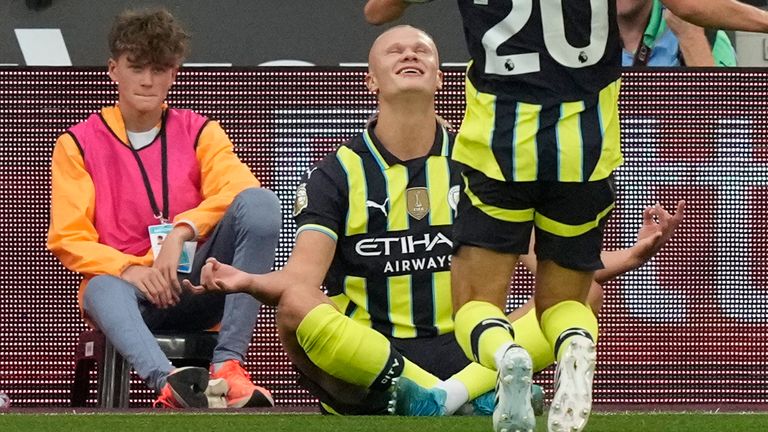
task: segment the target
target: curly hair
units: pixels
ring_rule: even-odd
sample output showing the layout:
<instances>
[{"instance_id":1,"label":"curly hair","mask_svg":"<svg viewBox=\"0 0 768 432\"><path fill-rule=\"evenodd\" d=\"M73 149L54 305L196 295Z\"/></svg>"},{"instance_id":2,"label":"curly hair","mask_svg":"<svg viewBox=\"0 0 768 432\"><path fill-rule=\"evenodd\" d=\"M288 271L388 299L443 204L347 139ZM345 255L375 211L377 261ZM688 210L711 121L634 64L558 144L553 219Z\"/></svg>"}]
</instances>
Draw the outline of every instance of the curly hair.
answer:
<instances>
[{"instance_id":1,"label":"curly hair","mask_svg":"<svg viewBox=\"0 0 768 432\"><path fill-rule=\"evenodd\" d=\"M167 9L159 8L158 9L126 10L116 17L109 35L109 47L113 60L124 54L128 54L128 60L139 65L154 65L164 67L171 67L178 66L187 55L189 35Z\"/></svg>"}]
</instances>

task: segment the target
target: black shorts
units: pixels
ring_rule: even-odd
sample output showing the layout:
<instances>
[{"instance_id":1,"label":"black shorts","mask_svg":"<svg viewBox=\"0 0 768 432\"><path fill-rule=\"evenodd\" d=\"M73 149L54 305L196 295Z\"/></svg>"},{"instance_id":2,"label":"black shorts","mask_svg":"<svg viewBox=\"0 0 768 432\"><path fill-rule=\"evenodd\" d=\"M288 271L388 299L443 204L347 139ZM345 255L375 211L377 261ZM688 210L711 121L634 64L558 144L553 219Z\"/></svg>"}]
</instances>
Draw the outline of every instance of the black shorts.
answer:
<instances>
[{"instance_id":1,"label":"black shorts","mask_svg":"<svg viewBox=\"0 0 768 432\"><path fill-rule=\"evenodd\" d=\"M580 271L592 271L604 268L600 258L605 224L614 206L615 200L615 190L613 176L597 181L579 183L538 181L534 182L507 182L490 179L480 172L463 166L463 186L458 207L457 218L454 223L454 248L458 249L463 244L511 254L523 254L528 252L531 232L534 227L536 236L535 251L538 261L551 260L563 267Z\"/></svg>"},{"instance_id":2,"label":"black shorts","mask_svg":"<svg viewBox=\"0 0 768 432\"><path fill-rule=\"evenodd\" d=\"M455 336L453 332L430 338L411 338L403 339L388 337L392 345L401 355L430 373L442 380L446 380L469 365L470 361L461 349L456 340Z\"/></svg>"}]
</instances>

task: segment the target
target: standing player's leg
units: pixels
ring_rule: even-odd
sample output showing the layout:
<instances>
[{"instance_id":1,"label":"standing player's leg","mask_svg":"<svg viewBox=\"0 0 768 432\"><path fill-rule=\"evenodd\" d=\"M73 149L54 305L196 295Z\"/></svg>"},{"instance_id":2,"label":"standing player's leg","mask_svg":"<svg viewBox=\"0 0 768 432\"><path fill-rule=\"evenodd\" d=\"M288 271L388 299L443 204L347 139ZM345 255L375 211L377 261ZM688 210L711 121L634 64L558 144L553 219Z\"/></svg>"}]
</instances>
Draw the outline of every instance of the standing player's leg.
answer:
<instances>
[{"instance_id":1,"label":"standing player's leg","mask_svg":"<svg viewBox=\"0 0 768 432\"><path fill-rule=\"evenodd\" d=\"M462 246L452 259L452 283L456 302L459 306L455 320L457 341L467 355L482 365L497 370L496 397L497 401L493 416L495 431L529 431L535 428L535 418L531 403L532 363L530 355L516 343L513 328L507 319L503 310L509 286L517 260L517 255L504 254L471 246Z\"/></svg>"},{"instance_id":2,"label":"standing player's leg","mask_svg":"<svg viewBox=\"0 0 768 432\"><path fill-rule=\"evenodd\" d=\"M446 404L447 413L456 412L465 415L492 415L495 408L495 386L497 379L497 372L478 363L468 360L456 342L455 337L451 334L457 353L465 362L465 366L449 376L444 377L436 373L436 375L445 380L437 386L448 389L452 386L459 386L463 391L447 391L448 397ZM543 415L543 391L541 387L532 384L531 404L534 409L534 415ZM451 395L463 394L465 400L455 400L452 405ZM537 364L537 359L533 358L534 364ZM540 333L536 322L536 330ZM544 345L549 345L544 340ZM529 348L523 345L526 350ZM540 339L544 339L541 334ZM551 351L547 349L547 354ZM439 353L443 357L444 353ZM407 356L413 360L412 356Z\"/></svg>"},{"instance_id":3,"label":"standing player's leg","mask_svg":"<svg viewBox=\"0 0 768 432\"><path fill-rule=\"evenodd\" d=\"M543 205L538 209L535 220L537 265L536 285L534 298L542 331L551 345L558 364L556 375L556 388L548 420L550 431L579 431L584 428L591 410L592 386L596 357L595 343L598 335L597 318L586 302L595 271L603 266L600 258L604 226L613 207L615 196L612 179L606 179L583 183L549 183L542 186Z\"/></svg>"},{"instance_id":4,"label":"standing player's leg","mask_svg":"<svg viewBox=\"0 0 768 432\"><path fill-rule=\"evenodd\" d=\"M454 224L454 240L458 248L452 259L452 285L455 311L455 332L457 340L467 356L485 366L498 371L496 392L498 401L493 417L494 427L497 431L531 430L536 426L531 401L532 360L526 350L515 343L514 331L504 311L510 283L520 254L528 251L534 212L525 200L530 192L525 186L514 196L507 183L490 179L477 171L466 169L464 173L465 186L459 201L459 215Z\"/></svg>"},{"instance_id":5,"label":"standing player's leg","mask_svg":"<svg viewBox=\"0 0 768 432\"><path fill-rule=\"evenodd\" d=\"M540 318L542 331L551 345L558 365L555 380L555 390L548 420L550 431L566 431L581 430L586 423L591 410L592 381L595 369L597 332L598 328L596 317L584 303L593 272L580 272L560 267L552 261L539 262L539 275L536 286L536 302L542 302L542 314ZM554 303L559 295L562 300ZM570 288L566 294L566 288Z\"/></svg>"}]
</instances>

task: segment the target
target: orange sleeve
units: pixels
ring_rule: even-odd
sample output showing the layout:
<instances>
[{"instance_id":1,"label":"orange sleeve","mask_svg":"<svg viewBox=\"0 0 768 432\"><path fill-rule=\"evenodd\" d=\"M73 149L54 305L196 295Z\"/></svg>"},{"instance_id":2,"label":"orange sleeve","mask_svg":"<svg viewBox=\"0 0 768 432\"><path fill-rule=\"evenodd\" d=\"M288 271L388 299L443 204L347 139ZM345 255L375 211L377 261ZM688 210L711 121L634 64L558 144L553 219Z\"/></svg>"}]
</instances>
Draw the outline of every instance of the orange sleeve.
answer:
<instances>
[{"instance_id":1,"label":"orange sleeve","mask_svg":"<svg viewBox=\"0 0 768 432\"><path fill-rule=\"evenodd\" d=\"M47 247L62 263L68 269L82 274L87 277L102 274L119 276L126 267L135 264L151 265L152 260L151 251L144 258L123 253L116 249L98 242L99 236L93 223L95 200L95 189L90 175L85 168L83 158L77 145L69 134L63 134L58 139L54 149L52 160L52 188L50 222L47 241Z\"/></svg>"},{"instance_id":2,"label":"orange sleeve","mask_svg":"<svg viewBox=\"0 0 768 432\"><path fill-rule=\"evenodd\" d=\"M234 151L232 142L218 123L212 121L207 123L200 136L196 152L201 168L201 192L203 200L197 207L176 215L174 223L187 223L192 227L198 237L206 237L220 220L237 194L248 188L258 187L260 183L251 172L249 167L239 160Z\"/></svg>"}]
</instances>

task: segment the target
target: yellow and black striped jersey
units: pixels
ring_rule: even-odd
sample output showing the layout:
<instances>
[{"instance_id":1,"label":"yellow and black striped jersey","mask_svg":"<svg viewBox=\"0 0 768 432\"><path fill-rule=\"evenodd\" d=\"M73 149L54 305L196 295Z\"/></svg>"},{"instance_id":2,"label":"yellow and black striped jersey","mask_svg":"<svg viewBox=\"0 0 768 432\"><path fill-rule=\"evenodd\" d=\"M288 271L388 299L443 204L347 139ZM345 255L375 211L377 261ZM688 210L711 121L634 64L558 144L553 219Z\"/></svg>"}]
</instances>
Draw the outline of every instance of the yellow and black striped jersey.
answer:
<instances>
[{"instance_id":1,"label":"yellow and black striped jersey","mask_svg":"<svg viewBox=\"0 0 768 432\"><path fill-rule=\"evenodd\" d=\"M531 104L550 105L568 101L580 101L596 94L620 76L621 58L621 44L617 24L615 0L458 0L468 49L473 61L468 70L468 77L478 91Z\"/></svg>"},{"instance_id":2,"label":"yellow and black striped jersey","mask_svg":"<svg viewBox=\"0 0 768 432\"><path fill-rule=\"evenodd\" d=\"M499 181L530 182L534 181L587 182L605 179L623 162L620 146L618 105L621 51L614 0L469 0L459 0L468 48L472 57L466 80L466 113L456 141L453 159Z\"/></svg>"},{"instance_id":3,"label":"yellow and black striped jersey","mask_svg":"<svg viewBox=\"0 0 768 432\"><path fill-rule=\"evenodd\" d=\"M294 213L299 233L305 230L318 230L337 241L336 252L325 281L328 293L348 316L369 325L383 334L401 338L426 337L453 331L449 265L452 249L451 230L459 194L460 177L457 170L452 170L450 156L454 137L441 126L436 124L435 142L428 155L402 162L384 148L375 135L372 124L366 131L355 137L307 171L298 189Z\"/></svg>"}]
</instances>

